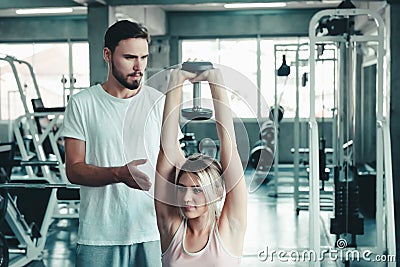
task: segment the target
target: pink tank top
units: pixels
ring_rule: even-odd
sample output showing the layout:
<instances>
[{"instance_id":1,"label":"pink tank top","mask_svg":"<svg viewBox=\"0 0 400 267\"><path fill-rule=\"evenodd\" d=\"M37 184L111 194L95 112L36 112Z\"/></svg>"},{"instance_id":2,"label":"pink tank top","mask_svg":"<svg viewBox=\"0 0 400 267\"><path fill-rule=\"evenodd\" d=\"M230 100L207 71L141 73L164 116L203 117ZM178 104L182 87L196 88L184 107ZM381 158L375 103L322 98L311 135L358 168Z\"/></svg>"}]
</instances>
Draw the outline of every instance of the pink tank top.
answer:
<instances>
[{"instance_id":1,"label":"pink tank top","mask_svg":"<svg viewBox=\"0 0 400 267\"><path fill-rule=\"evenodd\" d=\"M162 263L163 267L215 267L238 266L240 265L241 257L235 256L231 254L223 247L218 230L215 222L210 232L210 236L206 245L203 249L197 252L193 253L188 252L184 247L184 240L187 228L187 220L183 219L179 227L166 251L162 255Z\"/></svg>"}]
</instances>

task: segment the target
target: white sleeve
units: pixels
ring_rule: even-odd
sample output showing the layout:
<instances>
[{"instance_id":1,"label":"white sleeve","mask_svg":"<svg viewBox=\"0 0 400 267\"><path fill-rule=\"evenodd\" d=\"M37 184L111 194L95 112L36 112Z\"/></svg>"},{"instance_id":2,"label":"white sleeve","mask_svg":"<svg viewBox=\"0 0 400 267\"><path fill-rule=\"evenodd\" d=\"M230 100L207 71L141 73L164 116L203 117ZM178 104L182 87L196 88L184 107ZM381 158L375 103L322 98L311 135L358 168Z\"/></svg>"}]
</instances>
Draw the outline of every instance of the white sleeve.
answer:
<instances>
[{"instance_id":1,"label":"white sleeve","mask_svg":"<svg viewBox=\"0 0 400 267\"><path fill-rule=\"evenodd\" d=\"M63 137L69 137L81 140L86 141L85 133L84 128L84 120L83 115L78 105L74 99L75 98L71 98L69 101L65 111L64 118L62 126L61 135Z\"/></svg>"}]
</instances>

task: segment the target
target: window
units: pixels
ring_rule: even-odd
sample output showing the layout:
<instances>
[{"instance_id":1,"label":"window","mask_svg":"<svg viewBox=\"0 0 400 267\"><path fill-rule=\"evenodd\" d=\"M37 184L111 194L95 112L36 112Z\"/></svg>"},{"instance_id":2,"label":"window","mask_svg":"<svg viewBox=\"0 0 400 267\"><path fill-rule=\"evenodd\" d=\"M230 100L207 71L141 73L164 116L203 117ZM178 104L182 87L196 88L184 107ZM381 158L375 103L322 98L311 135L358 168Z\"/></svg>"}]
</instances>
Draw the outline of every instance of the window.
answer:
<instances>
[{"instance_id":1,"label":"window","mask_svg":"<svg viewBox=\"0 0 400 267\"><path fill-rule=\"evenodd\" d=\"M70 71L73 70L73 75L76 79L75 86L89 86L89 66L88 43L34 43L32 44L0 44L1 58L9 55L19 60L25 61L32 65L40 94L46 107L63 106L64 104L63 96L64 92L64 87L61 81L63 76L69 79ZM0 100L1 104L0 113L0 119L14 119L24 114L25 112L15 77L9 63L0 59ZM30 99L38 97L29 69L26 64L19 64L15 62L21 85L27 100L26 103L29 111L32 111ZM72 66L69 65L72 61ZM68 48L72 45L71 49Z\"/></svg>"},{"instance_id":2,"label":"window","mask_svg":"<svg viewBox=\"0 0 400 267\"><path fill-rule=\"evenodd\" d=\"M257 116L257 69L257 41L254 39L215 39L213 40L190 40L182 42L182 58L184 62L189 59L196 60L209 61L213 63L221 64L224 73L229 75L224 77L227 88L231 89L230 94L231 105L236 113L234 116L244 118L253 118ZM192 92L189 90L184 90L183 95L183 100L185 107L191 106ZM210 90L206 89L201 91L203 98L211 99ZM203 101L205 107L213 106L211 101Z\"/></svg>"},{"instance_id":3,"label":"window","mask_svg":"<svg viewBox=\"0 0 400 267\"><path fill-rule=\"evenodd\" d=\"M72 69L71 71L72 75L75 79L74 88L80 89L90 87L90 76L89 53L89 47L88 43L72 43Z\"/></svg>"}]
</instances>

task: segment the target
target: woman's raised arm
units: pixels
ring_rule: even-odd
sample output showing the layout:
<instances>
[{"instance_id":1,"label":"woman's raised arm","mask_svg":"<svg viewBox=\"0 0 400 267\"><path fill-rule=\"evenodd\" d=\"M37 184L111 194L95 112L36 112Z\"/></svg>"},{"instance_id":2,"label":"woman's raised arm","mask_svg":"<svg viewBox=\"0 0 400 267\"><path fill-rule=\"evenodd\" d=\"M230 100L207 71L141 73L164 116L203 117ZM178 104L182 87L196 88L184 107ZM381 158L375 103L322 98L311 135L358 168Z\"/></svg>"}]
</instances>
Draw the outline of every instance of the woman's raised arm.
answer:
<instances>
[{"instance_id":1,"label":"woman's raised arm","mask_svg":"<svg viewBox=\"0 0 400 267\"><path fill-rule=\"evenodd\" d=\"M223 175L225 180L226 194L225 202L221 214L220 223L228 223L230 229L237 233L237 240L241 240L243 236L238 233L244 235L247 223L247 192L244 177L244 172L237 148L235 133L231 109L229 104L229 100L227 92L229 88L225 88L222 74L219 69L212 69L203 73L193 80L199 80L204 79L208 80L211 90L213 101L217 131L220 142L220 159L223 171Z\"/></svg>"},{"instance_id":2,"label":"woman's raised arm","mask_svg":"<svg viewBox=\"0 0 400 267\"><path fill-rule=\"evenodd\" d=\"M171 223L171 219L178 216L176 207L175 186L174 181L176 173L176 167L182 164L185 159L179 145L178 138L180 106L182 93L182 89L184 81L194 77L196 75L179 69L176 69L171 72L169 84L166 96L162 124L160 150L157 161L155 185L155 205L160 233L169 230Z\"/></svg>"}]
</instances>

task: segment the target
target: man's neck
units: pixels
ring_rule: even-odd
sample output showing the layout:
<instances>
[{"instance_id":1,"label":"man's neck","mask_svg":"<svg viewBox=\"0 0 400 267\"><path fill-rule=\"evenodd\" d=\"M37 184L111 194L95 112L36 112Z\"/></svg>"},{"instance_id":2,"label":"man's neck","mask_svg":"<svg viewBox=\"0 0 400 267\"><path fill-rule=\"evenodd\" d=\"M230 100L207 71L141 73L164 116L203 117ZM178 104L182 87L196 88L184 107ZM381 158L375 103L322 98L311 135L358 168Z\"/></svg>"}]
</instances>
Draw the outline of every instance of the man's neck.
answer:
<instances>
[{"instance_id":1,"label":"man's neck","mask_svg":"<svg viewBox=\"0 0 400 267\"><path fill-rule=\"evenodd\" d=\"M102 84L102 88L109 94L117 98L125 99L133 97L138 94L141 89L142 86L140 84L138 88L133 90L123 87L119 85L112 84L110 81L107 81Z\"/></svg>"}]
</instances>

